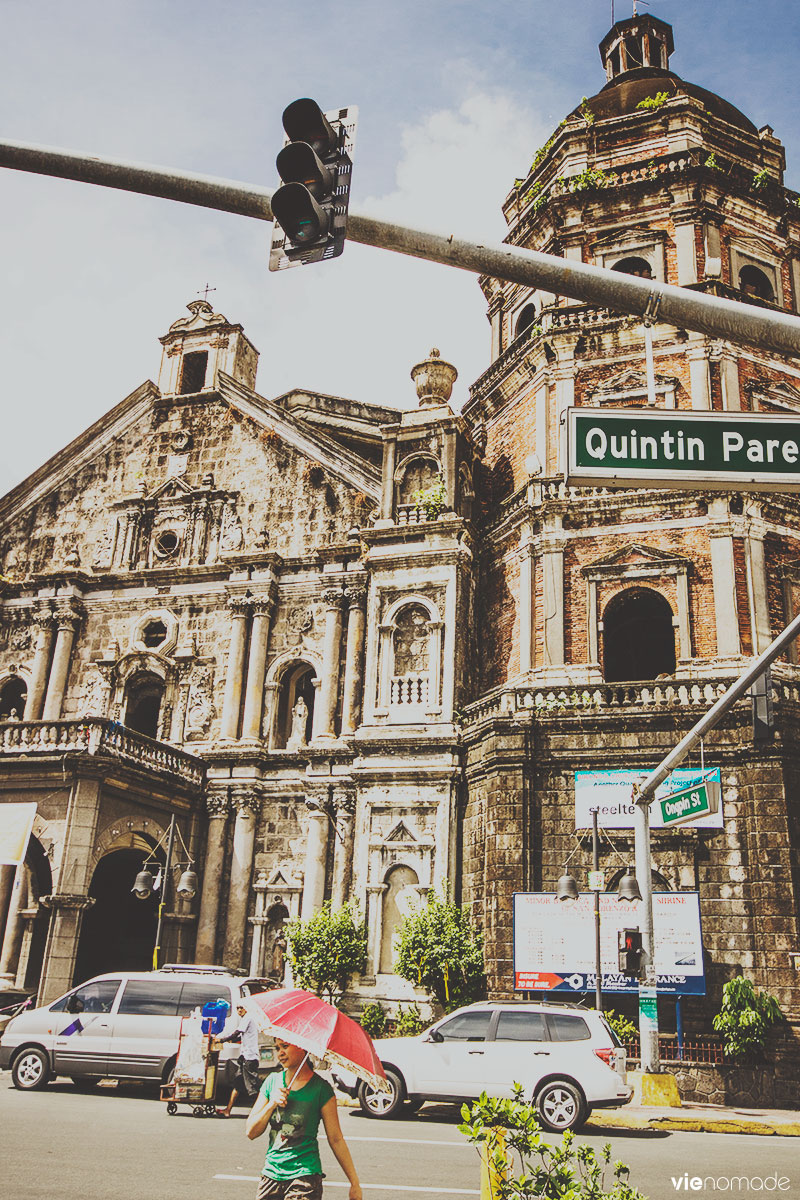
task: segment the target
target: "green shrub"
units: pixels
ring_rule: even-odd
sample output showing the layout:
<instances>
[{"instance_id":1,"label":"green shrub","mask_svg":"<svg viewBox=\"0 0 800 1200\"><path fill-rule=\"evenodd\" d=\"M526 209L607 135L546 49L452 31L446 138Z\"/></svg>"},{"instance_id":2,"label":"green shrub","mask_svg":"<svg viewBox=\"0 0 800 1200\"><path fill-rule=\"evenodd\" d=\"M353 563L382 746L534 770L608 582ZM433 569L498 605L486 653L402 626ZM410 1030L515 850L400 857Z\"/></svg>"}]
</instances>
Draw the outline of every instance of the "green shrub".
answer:
<instances>
[{"instance_id":1,"label":"green shrub","mask_svg":"<svg viewBox=\"0 0 800 1200\"><path fill-rule=\"evenodd\" d=\"M766 168L762 168L762 169L754 173L752 181L752 186L754 190L760 190L766 188L772 180L772 177Z\"/></svg>"},{"instance_id":2,"label":"green shrub","mask_svg":"<svg viewBox=\"0 0 800 1200\"><path fill-rule=\"evenodd\" d=\"M418 510L422 510L428 520L436 520L446 505L446 489L444 481L440 476L428 489L420 489L413 494L412 499Z\"/></svg>"},{"instance_id":3,"label":"green shrub","mask_svg":"<svg viewBox=\"0 0 800 1200\"><path fill-rule=\"evenodd\" d=\"M721 1009L713 1020L713 1029L723 1034L725 1055L730 1058L748 1061L763 1055L768 1029L783 1020L781 1011L775 998L769 993L756 990L751 981L737 975L724 985Z\"/></svg>"},{"instance_id":4,"label":"green shrub","mask_svg":"<svg viewBox=\"0 0 800 1200\"><path fill-rule=\"evenodd\" d=\"M307 921L296 920L286 927L294 978L298 986L313 991L334 1003L341 997L353 975L364 970L366 962L367 935L365 922L357 919L349 905L334 912L328 901L322 909Z\"/></svg>"},{"instance_id":5,"label":"green shrub","mask_svg":"<svg viewBox=\"0 0 800 1200\"><path fill-rule=\"evenodd\" d=\"M560 1144L552 1145L545 1142L533 1108L523 1102L522 1088L515 1083L513 1099L488 1098L485 1092L471 1105L463 1104L461 1111L463 1122L458 1128L477 1147L484 1148L497 1182L494 1192L497 1200L638 1200L645 1200L641 1193L626 1181L630 1168L618 1160L613 1167L613 1180L606 1185L606 1169L610 1163L611 1147L606 1143L598 1153L588 1144L576 1143L573 1132L564 1133ZM520 1175L515 1175L514 1154L519 1157ZM506 1131L501 1141L496 1137L498 1128Z\"/></svg>"},{"instance_id":6,"label":"green shrub","mask_svg":"<svg viewBox=\"0 0 800 1200\"><path fill-rule=\"evenodd\" d=\"M603 1014L609 1024L622 1043L631 1041L638 1036L638 1030L636 1025L632 1021L622 1014L618 1014L612 1010L606 1010Z\"/></svg>"},{"instance_id":7,"label":"green shrub","mask_svg":"<svg viewBox=\"0 0 800 1200\"><path fill-rule=\"evenodd\" d=\"M636 104L636 109L647 109L651 110L658 109L664 105L669 98L669 94L665 91L660 91L654 96L648 96Z\"/></svg>"},{"instance_id":8,"label":"green shrub","mask_svg":"<svg viewBox=\"0 0 800 1200\"><path fill-rule=\"evenodd\" d=\"M426 1024L423 1020L419 1008L415 1003L405 1007L400 1006L394 1025L393 1036L402 1037L416 1036L426 1028Z\"/></svg>"},{"instance_id":9,"label":"green shrub","mask_svg":"<svg viewBox=\"0 0 800 1200\"><path fill-rule=\"evenodd\" d=\"M385 1030L387 1018L386 1013L380 1002L373 1002L366 1005L361 1013L360 1022L363 1029L373 1038L378 1038L382 1036Z\"/></svg>"},{"instance_id":10,"label":"green shrub","mask_svg":"<svg viewBox=\"0 0 800 1200\"><path fill-rule=\"evenodd\" d=\"M430 894L426 905L403 919L398 933L395 972L418 986L426 987L436 998L446 1012L478 998L484 992L483 937L473 926L466 911L451 901L447 894L440 897Z\"/></svg>"}]
</instances>

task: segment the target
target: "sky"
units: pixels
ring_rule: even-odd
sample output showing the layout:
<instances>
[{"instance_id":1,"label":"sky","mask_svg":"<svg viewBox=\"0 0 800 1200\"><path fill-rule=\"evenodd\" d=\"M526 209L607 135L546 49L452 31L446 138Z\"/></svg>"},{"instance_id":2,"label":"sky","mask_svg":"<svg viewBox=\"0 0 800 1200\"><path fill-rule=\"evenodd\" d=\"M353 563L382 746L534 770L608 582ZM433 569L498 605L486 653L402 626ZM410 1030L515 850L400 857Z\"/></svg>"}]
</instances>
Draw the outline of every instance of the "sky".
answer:
<instances>
[{"instance_id":1,"label":"sky","mask_svg":"<svg viewBox=\"0 0 800 1200\"><path fill-rule=\"evenodd\" d=\"M5 55L0 80L0 137L229 178L247 184L278 186L274 159L283 142L281 112L292 99L309 94L325 109L359 106L351 204L362 213L499 241L504 234L501 201L563 116L605 83L597 46L611 25L611 0L407 0L401 5L378 0L308 0L302 5L274 0L36 0L0 0ZM147 379L157 379L161 336L208 282L214 308L242 326L261 354L256 390L272 398L296 386L400 408L416 404L410 369L435 346L459 369L452 402L458 409L489 362L489 328L476 276L351 243L336 261L271 274L267 268L271 229L265 222L87 185L0 169L0 351L3 421L0 442L0 495L6 492ZM796 103L800 18L793 0L654 0L645 10L673 24L676 48L670 65L679 75L726 97L760 126L770 124L787 149L786 185L800 189L800 109ZM631 15L632 0L614 0L616 19Z\"/></svg>"}]
</instances>

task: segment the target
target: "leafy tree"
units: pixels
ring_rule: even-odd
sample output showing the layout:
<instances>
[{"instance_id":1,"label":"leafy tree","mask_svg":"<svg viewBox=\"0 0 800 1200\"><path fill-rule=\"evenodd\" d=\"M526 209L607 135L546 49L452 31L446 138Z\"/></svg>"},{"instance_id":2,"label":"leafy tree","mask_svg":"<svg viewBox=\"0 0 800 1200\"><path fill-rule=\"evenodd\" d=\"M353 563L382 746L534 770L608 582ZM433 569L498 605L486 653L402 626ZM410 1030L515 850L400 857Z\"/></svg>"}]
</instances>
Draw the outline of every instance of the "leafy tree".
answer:
<instances>
[{"instance_id":1,"label":"leafy tree","mask_svg":"<svg viewBox=\"0 0 800 1200\"><path fill-rule=\"evenodd\" d=\"M607 1143L598 1153L588 1144L576 1143L571 1130L564 1133L560 1144L552 1145L545 1142L533 1108L523 1102L523 1089L516 1083L512 1099L488 1098L485 1092L471 1105L463 1105L461 1111L463 1123L457 1128L486 1155L493 1180L493 1194L496 1200L645 1200L641 1193L627 1182L629 1168L619 1160L613 1165L613 1181L606 1186L606 1168L610 1162L611 1148ZM519 1156L521 1174L514 1176L514 1153Z\"/></svg>"},{"instance_id":2,"label":"leafy tree","mask_svg":"<svg viewBox=\"0 0 800 1200\"><path fill-rule=\"evenodd\" d=\"M760 1057L763 1053L769 1028L783 1019L781 1011L775 998L769 993L756 990L751 981L737 975L724 985L721 1009L712 1021L714 1029L723 1034L725 1056L745 1060Z\"/></svg>"},{"instance_id":3,"label":"leafy tree","mask_svg":"<svg viewBox=\"0 0 800 1200\"><path fill-rule=\"evenodd\" d=\"M445 894L441 897L431 895L424 907L406 917L401 924L398 937L395 971L404 978L431 991L445 1011L450 1011L479 997L484 987L483 944L482 934L474 928L466 912Z\"/></svg>"},{"instance_id":4,"label":"leafy tree","mask_svg":"<svg viewBox=\"0 0 800 1200\"><path fill-rule=\"evenodd\" d=\"M358 919L349 905L334 912L329 901L307 921L296 920L287 926L290 959L296 983L301 987L313 991L334 1003L340 999L352 976L363 971L366 964L367 935L365 922Z\"/></svg>"},{"instance_id":5,"label":"leafy tree","mask_svg":"<svg viewBox=\"0 0 800 1200\"><path fill-rule=\"evenodd\" d=\"M638 1037L638 1028L632 1021L623 1014L619 1014L610 1009L604 1011L603 1015L621 1042L629 1042Z\"/></svg>"}]
</instances>

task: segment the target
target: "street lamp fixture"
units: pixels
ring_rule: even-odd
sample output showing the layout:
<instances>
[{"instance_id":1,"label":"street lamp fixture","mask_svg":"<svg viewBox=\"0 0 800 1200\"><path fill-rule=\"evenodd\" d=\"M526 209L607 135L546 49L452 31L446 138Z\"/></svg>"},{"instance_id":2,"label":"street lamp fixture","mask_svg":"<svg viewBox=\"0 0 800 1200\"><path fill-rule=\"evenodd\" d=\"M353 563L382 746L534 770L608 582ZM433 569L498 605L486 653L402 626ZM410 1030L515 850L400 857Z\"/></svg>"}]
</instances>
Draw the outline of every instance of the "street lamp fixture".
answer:
<instances>
[{"instance_id":1,"label":"street lamp fixture","mask_svg":"<svg viewBox=\"0 0 800 1200\"><path fill-rule=\"evenodd\" d=\"M132 892L138 899L143 900L148 898L152 893L155 882L154 877L150 870L143 867L137 874L133 885Z\"/></svg>"},{"instance_id":2,"label":"street lamp fixture","mask_svg":"<svg viewBox=\"0 0 800 1200\"><path fill-rule=\"evenodd\" d=\"M618 887L618 901L631 902L641 901L642 897L639 885L635 874L633 868L628 867L626 872L620 880Z\"/></svg>"},{"instance_id":3,"label":"street lamp fixture","mask_svg":"<svg viewBox=\"0 0 800 1200\"><path fill-rule=\"evenodd\" d=\"M164 837L160 839L136 876L131 892L138 900L147 900L156 889L160 892L157 927L153 955L153 969L157 971L163 921L163 916L167 900L168 883L174 871L182 870L175 889L179 899L192 900L197 893L199 882L186 846L173 813L166 838L166 860L162 877L160 870L160 865L154 856L157 850L163 847ZM173 848L176 832L187 861L173 864ZM157 868L160 879L155 878L151 868Z\"/></svg>"},{"instance_id":4,"label":"street lamp fixture","mask_svg":"<svg viewBox=\"0 0 800 1200\"><path fill-rule=\"evenodd\" d=\"M560 901L571 901L579 898L579 890L577 882L573 875L569 874L565 865L564 872L557 882L556 895L556 899Z\"/></svg>"}]
</instances>

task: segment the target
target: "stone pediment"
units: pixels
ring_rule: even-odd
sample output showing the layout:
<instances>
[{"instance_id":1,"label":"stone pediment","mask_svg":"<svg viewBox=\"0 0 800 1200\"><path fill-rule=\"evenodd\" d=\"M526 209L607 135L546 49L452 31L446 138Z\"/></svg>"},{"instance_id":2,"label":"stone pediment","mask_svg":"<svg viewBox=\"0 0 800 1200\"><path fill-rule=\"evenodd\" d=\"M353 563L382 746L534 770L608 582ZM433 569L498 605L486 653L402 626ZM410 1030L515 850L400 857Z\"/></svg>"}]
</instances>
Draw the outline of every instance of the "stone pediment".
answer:
<instances>
[{"instance_id":1,"label":"stone pediment","mask_svg":"<svg viewBox=\"0 0 800 1200\"><path fill-rule=\"evenodd\" d=\"M391 828L384 839L384 844L399 843L417 843L419 839L408 827L404 820L401 819Z\"/></svg>"},{"instance_id":2,"label":"stone pediment","mask_svg":"<svg viewBox=\"0 0 800 1200\"><path fill-rule=\"evenodd\" d=\"M684 557L639 543L627 543L610 554L583 567L582 574L589 579L636 577L684 572L690 567L690 561Z\"/></svg>"},{"instance_id":3,"label":"stone pediment","mask_svg":"<svg viewBox=\"0 0 800 1200\"><path fill-rule=\"evenodd\" d=\"M757 403L759 410L764 408L788 410L795 412L800 410L800 389L787 382L774 383L765 380L751 382L745 389Z\"/></svg>"},{"instance_id":4,"label":"stone pediment","mask_svg":"<svg viewBox=\"0 0 800 1200\"><path fill-rule=\"evenodd\" d=\"M147 500L181 499L190 497L196 494L196 489L191 488L184 479L177 476L172 476L153 490L146 498Z\"/></svg>"},{"instance_id":5,"label":"stone pediment","mask_svg":"<svg viewBox=\"0 0 800 1200\"><path fill-rule=\"evenodd\" d=\"M605 380L588 395L590 400L601 400L626 394L647 394L647 381L645 372L637 368L627 368ZM677 381L674 377L656 374L655 379L656 391L663 391L673 390L677 385Z\"/></svg>"}]
</instances>

